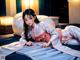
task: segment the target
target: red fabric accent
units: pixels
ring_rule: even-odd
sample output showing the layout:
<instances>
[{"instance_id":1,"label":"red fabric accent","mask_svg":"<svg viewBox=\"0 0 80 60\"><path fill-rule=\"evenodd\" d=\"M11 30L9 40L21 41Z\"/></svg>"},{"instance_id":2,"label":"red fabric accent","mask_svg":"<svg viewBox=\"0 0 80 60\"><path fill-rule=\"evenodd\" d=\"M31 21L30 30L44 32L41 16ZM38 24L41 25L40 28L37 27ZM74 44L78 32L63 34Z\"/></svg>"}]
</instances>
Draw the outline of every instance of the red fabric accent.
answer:
<instances>
[{"instance_id":1,"label":"red fabric accent","mask_svg":"<svg viewBox=\"0 0 80 60\"><path fill-rule=\"evenodd\" d=\"M35 37L35 40L39 42L39 41L43 41L48 42L49 41L51 37L49 33L45 32L39 35L40 36Z\"/></svg>"}]
</instances>

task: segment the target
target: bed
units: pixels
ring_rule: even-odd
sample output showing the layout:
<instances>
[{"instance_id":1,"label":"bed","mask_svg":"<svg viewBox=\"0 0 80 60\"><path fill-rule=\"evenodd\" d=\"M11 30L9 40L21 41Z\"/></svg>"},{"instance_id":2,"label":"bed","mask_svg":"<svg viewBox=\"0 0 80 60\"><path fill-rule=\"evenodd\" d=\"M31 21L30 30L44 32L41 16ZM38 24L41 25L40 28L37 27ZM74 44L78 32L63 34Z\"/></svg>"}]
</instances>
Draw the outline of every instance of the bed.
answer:
<instances>
[{"instance_id":1,"label":"bed","mask_svg":"<svg viewBox=\"0 0 80 60\"><path fill-rule=\"evenodd\" d=\"M11 45L3 46L5 48L9 49L13 51L15 51L15 52L11 54L6 57L6 60L80 60L80 57L77 57L64 53L53 48L51 46L46 48L42 48L41 46L43 42L33 42L33 45L29 47L30 46L21 46L23 47L19 46L14 47L16 46L14 46L16 42L14 44L12 43Z\"/></svg>"},{"instance_id":2,"label":"bed","mask_svg":"<svg viewBox=\"0 0 80 60\"><path fill-rule=\"evenodd\" d=\"M64 53L53 48L52 47L42 48L41 45L43 42L35 42L34 41L33 46L27 47L29 46L24 46L19 49L16 50L16 47L15 49L13 48L9 50L15 50L15 52L11 54L6 57L6 60L80 60L80 57L77 57ZM7 40L14 40L18 41L20 37L19 37L18 36L20 36L23 31L23 25L22 16L21 18L22 13L18 14L14 17L12 28L13 27L14 34L17 35L19 35L16 37L11 37L10 39L8 38ZM37 18L38 17L40 21L43 20L44 20L49 17L44 15L39 16L38 14ZM76 46L75 47L73 46L70 47L80 50L80 48L75 48ZM16 39L17 37L18 37L18 39ZM10 46L9 44L8 46ZM5 46L4 48L6 48ZM8 47L7 49L9 49Z\"/></svg>"}]
</instances>

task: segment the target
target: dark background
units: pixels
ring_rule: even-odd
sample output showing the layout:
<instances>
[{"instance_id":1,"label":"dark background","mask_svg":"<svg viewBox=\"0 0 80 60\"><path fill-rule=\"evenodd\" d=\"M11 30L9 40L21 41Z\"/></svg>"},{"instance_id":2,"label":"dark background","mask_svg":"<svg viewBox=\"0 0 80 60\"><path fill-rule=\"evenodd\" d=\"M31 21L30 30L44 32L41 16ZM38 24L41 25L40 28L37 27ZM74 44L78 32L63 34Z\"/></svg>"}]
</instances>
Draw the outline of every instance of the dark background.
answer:
<instances>
[{"instance_id":1,"label":"dark background","mask_svg":"<svg viewBox=\"0 0 80 60\"><path fill-rule=\"evenodd\" d=\"M50 16L59 16L60 17L59 22L62 23L69 23L69 19L68 10L68 4L67 0L42 0L44 1L40 0L38 1L40 1L39 4L39 11L40 9L39 13L42 14L44 14Z\"/></svg>"},{"instance_id":2,"label":"dark background","mask_svg":"<svg viewBox=\"0 0 80 60\"><path fill-rule=\"evenodd\" d=\"M69 16L68 11L68 4L67 0L39 0L39 11L40 15L44 15L53 16L59 16L59 22L62 23L69 23L69 18L68 14ZM6 7L5 4L6 6L5 1L7 0L0 0L0 16L6 16ZM21 0L16 0L16 6L17 12L15 13L18 13L22 11L21 4Z\"/></svg>"}]
</instances>

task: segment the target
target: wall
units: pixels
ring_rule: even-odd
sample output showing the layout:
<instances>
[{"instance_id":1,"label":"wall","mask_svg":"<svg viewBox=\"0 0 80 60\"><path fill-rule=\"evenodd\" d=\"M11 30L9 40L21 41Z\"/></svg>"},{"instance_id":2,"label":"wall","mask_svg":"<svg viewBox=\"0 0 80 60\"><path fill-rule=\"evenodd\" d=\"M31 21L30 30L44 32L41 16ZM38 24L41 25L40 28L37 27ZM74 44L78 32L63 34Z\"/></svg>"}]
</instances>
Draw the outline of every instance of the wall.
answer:
<instances>
[{"instance_id":1,"label":"wall","mask_svg":"<svg viewBox=\"0 0 80 60\"><path fill-rule=\"evenodd\" d=\"M6 7L5 0L0 0L0 16L5 16L6 14Z\"/></svg>"},{"instance_id":2,"label":"wall","mask_svg":"<svg viewBox=\"0 0 80 60\"><path fill-rule=\"evenodd\" d=\"M59 18L59 23L68 23L69 21L68 7L68 1L66 0L39 0L39 14L43 15L44 13L44 15L53 16L58 16Z\"/></svg>"},{"instance_id":3,"label":"wall","mask_svg":"<svg viewBox=\"0 0 80 60\"><path fill-rule=\"evenodd\" d=\"M22 11L24 11L26 9L30 8L34 10L36 14L39 14L39 0L21 0L22 4Z\"/></svg>"},{"instance_id":4,"label":"wall","mask_svg":"<svg viewBox=\"0 0 80 60\"><path fill-rule=\"evenodd\" d=\"M80 24L80 0L71 0L67 1L69 2L69 23L75 23Z\"/></svg>"},{"instance_id":5,"label":"wall","mask_svg":"<svg viewBox=\"0 0 80 60\"><path fill-rule=\"evenodd\" d=\"M19 13L21 10L24 11L25 9L27 9L27 8L32 8L35 11L36 14L39 14L39 3L38 0L6 0L6 14L7 16L14 16L16 13ZM19 9L16 8L19 7L20 8L20 11L19 11ZM30 6L28 6L30 1ZM17 6L17 5L21 5L21 6ZM18 4L15 4L18 3ZM19 11L19 12L18 12Z\"/></svg>"},{"instance_id":6,"label":"wall","mask_svg":"<svg viewBox=\"0 0 80 60\"><path fill-rule=\"evenodd\" d=\"M16 2L15 4L16 0L6 0L6 15L9 16L14 16L16 13Z\"/></svg>"}]
</instances>

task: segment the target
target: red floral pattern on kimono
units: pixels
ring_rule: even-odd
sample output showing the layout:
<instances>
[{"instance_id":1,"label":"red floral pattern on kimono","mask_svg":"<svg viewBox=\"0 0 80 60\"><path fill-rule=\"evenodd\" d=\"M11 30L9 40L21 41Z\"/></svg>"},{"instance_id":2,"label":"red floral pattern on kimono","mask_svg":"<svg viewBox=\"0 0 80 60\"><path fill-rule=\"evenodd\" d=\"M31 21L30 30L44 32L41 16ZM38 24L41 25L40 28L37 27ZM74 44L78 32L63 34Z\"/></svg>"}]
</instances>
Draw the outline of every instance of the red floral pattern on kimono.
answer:
<instances>
[{"instance_id":1,"label":"red floral pattern on kimono","mask_svg":"<svg viewBox=\"0 0 80 60\"><path fill-rule=\"evenodd\" d=\"M40 41L47 42L49 41L51 37L49 33L45 32L40 35L36 37L35 38L36 41Z\"/></svg>"}]
</instances>

